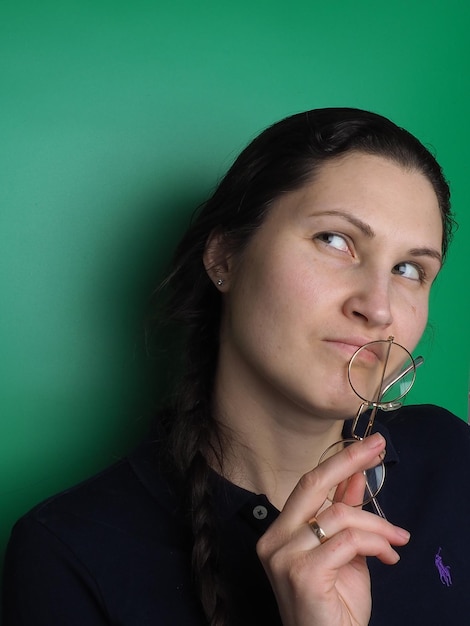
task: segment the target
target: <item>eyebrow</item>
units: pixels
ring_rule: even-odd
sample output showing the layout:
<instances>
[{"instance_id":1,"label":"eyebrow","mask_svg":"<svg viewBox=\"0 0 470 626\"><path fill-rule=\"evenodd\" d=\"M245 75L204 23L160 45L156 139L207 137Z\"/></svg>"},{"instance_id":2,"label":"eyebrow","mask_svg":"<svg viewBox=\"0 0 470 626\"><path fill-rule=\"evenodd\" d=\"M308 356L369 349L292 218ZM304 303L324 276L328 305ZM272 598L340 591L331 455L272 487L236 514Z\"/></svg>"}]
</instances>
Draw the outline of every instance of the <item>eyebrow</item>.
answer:
<instances>
[{"instance_id":1,"label":"eyebrow","mask_svg":"<svg viewBox=\"0 0 470 626\"><path fill-rule=\"evenodd\" d=\"M436 249L424 247L425 248L416 248L409 250L409 254L413 256L427 256L437 260L441 266L442 264L442 256Z\"/></svg>"},{"instance_id":2,"label":"eyebrow","mask_svg":"<svg viewBox=\"0 0 470 626\"><path fill-rule=\"evenodd\" d=\"M369 238L375 237L375 232L370 226L370 225L347 212L332 209L313 214L312 217L326 215L338 216L348 221L360 230L363 234ZM442 256L440 252L434 248L424 247L409 249L409 254L414 257L426 256L437 260L442 267Z\"/></svg>"},{"instance_id":3,"label":"eyebrow","mask_svg":"<svg viewBox=\"0 0 470 626\"><path fill-rule=\"evenodd\" d=\"M347 212L339 210L326 210L311 215L311 217L321 216L326 215L330 215L342 217L358 228L363 234L369 238L373 238L375 235L375 233L371 227L366 223Z\"/></svg>"}]
</instances>

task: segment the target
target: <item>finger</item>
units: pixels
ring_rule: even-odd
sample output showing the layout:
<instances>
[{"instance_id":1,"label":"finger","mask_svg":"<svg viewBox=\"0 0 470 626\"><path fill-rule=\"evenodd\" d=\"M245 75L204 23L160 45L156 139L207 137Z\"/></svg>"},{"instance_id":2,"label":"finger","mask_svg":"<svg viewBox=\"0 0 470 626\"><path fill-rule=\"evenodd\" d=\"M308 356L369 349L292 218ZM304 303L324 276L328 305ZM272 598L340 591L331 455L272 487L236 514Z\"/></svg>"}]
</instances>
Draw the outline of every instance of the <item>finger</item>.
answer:
<instances>
[{"instance_id":1,"label":"finger","mask_svg":"<svg viewBox=\"0 0 470 626\"><path fill-rule=\"evenodd\" d=\"M354 507L362 504L365 498L366 488L366 477L363 471L350 476L347 480L342 482L334 491L333 498L329 498L334 502L343 502Z\"/></svg>"},{"instance_id":2,"label":"finger","mask_svg":"<svg viewBox=\"0 0 470 626\"><path fill-rule=\"evenodd\" d=\"M317 563L321 560L323 566L336 574L337 570L349 563L357 556L364 557L376 557L385 564L396 564L400 559L399 555L389 542L383 535L370 532L364 529L352 528L348 528L336 534L326 543L321 546L316 550L312 550L312 558L315 557Z\"/></svg>"},{"instance_id":3,"label":"finger","mask_svg":"<svg viewBox=\"0 0 470 626\"><path fill-rule=\"evenodd\" d=\"M327 459L314 469L303 476L289 497L284 507L282 514L277 521L283 524L301 525L318 511L327 498L329 491L353 475L377 464L380 460L380 454L385 446L385 440L378 432L363 440L346 447L339 453Z\"/></svg>"},{"instance_id":4,"label":"finger","mask_svg":"<svg viewBox=\"0 0 470 626\"><path fill-rule=\"evenodd\" d=\"M331 503L338 502L344 502L352 506L357 506L362 504L366 487L366 479L363 471L349 477L338 485L330 490L328 495L328 499Z\"/></svg>"},{"instance_id":5,"label":"finger","mask_svg":"<svg viewBox=\"0 0 470 626\"><path fill-rule=\"evenodd\" d=\"M409 541L410 535L408 531L392 524L383 518L361 509L354 509L342 503L336 503L296 529L289 537L289 550L303 552L318 548L321 544L327 550L331 549L331 539L340 533L350 529L371 533L382 537L390 544L398 546L404 545ZM320 529L318 533L317 524Z\"/></svg>"},{"instance_id":6,"label":"finger","mask_svg":"<svg viewBox=\"0 0 470 626\"><path fill-rule=\"evenodd\" d=\"M404 545L409 541L410 537L409 532L402 528L394 525L385 519L366 511L360 509L354 508L342 503L336 503L322 512L316 519L318 523L328 539L348 529L356 529L364 532L371 533L381 536L389 543L393 545Z\"/></svg>"}]
</instances>

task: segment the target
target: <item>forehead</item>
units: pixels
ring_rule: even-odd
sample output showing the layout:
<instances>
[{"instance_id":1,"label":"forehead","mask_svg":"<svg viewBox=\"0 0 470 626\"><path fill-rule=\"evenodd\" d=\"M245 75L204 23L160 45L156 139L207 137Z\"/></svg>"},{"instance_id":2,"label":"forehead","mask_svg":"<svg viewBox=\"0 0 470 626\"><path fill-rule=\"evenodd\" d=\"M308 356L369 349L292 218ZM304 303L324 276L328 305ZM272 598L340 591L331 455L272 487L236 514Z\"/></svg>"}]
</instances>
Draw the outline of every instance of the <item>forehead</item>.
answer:
<instances>
[{"instance_id":1,"label":"forehead","mask_svg":"<svg viewBox=\"0 0 470 626\"><path fill-rule=\"evenodd\" d=\"M426 244L432 244L440 249L442 241L442 220L438 200L431 182L419 171L407 168L386 157L353 152L338 158L328 161L319 168L308 182L296 191L280 198L276 204L277 219L299 219L327 211L344 211L364 221L379 232L387 230L392 234L427 239Z\"/></svg>"}]
</instances>

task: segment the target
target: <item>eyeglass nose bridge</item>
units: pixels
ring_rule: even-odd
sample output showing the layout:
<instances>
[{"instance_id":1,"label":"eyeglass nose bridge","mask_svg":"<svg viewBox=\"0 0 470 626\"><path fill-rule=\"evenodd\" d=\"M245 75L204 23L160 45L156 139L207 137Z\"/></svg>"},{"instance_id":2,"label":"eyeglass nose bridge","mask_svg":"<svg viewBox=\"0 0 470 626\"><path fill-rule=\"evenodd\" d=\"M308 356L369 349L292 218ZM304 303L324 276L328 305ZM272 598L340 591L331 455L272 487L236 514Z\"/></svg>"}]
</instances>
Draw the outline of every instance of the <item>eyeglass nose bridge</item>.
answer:
<instances>
[{"instance_id":1,"label":"eyeglass nose bridge","mask_svg":"<svg viewBox=\"0 0 470 626\"><path fill-rule=\"evenodd\" d=\"M357 412L352 425L351 432L352 437L357 440L360 441L370 435L374 423L377 410L377 406L372 406L365 402L362 402ZM359 421L361 416L367 408L372 408L366 427L362 435L361 436L358 432Z\"/></svg>"}]
</instances>

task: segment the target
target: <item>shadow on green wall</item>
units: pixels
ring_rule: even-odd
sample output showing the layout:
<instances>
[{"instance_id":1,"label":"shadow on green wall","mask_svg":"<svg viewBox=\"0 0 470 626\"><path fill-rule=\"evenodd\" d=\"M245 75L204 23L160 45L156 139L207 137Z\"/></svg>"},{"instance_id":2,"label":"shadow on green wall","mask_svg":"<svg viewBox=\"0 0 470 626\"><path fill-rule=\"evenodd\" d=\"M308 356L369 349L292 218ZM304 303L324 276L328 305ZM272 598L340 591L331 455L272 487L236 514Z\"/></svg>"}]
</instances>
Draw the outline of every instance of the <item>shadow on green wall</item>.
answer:
<instances>
[{"instance_id":1,"label":"shadow on green wall","mask_svg":"<svg viewBox=\"0 0 470 626\"><path fill-rule=\"evenodd\" d=\"M104 295L97 292L94 284L90 284L88 292L83 295L83 302L74 302L74 307L87 306L93 301L94 310L91 342L85 333L79 340L90 343L90 363L98 358L110 366L95 388L86 388L79 380L70 388L37 389L22 397L15 394L9 395L5 414L17 416L9 429L12 458L4 456L1 462L5 469L16 466L15 474L2 473L0 492L1 501L0 552L2 556L13 522L36 503L82 480L110 464L129 451L147 431L153 415L166 403L176 367L172 348L172 335L165 326L154 326L150 347L146 337L145 325L153 292L167 273L172 253L194 210L203 199L204 191L191 183L174 191L149 196L133 208L132 233L123 233L122 248L116 247L112 256L95 269L98 285L108 284L112 286ZM108 338L102 345L99 341L100 331ZM106 350L110 345L113 351L112 356ZM44 366L49 364L44 354Z\"/></svg>"}]
</instances>

